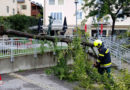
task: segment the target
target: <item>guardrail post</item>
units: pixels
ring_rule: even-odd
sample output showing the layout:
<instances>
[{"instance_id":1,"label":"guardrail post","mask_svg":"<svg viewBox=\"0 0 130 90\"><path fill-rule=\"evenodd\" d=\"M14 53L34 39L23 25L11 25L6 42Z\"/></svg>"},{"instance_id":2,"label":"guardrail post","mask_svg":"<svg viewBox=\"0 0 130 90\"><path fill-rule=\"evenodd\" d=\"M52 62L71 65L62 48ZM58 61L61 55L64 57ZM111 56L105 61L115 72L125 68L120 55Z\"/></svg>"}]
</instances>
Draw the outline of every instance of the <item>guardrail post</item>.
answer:
<instances>
[{"instance_id":1,"label":"guardrail post","mask_svg":"<svg viewBox=\"0 0 130 90\"><path fill-rule=\"evenodd\" d=\"M37 58L37 49L36 48L37 40L34 40L34 58Z\"/></svg>"},{"instance_id":2,"label":"guardrail post","mask_svg":"<svg viewBox=\"0 0 130 90\"><path fill-rule=\"evenodd\" d=\"M120 55L119 56L119 57L118 60L119 58L118 65L119 63L118 67L119 71L122 67L122 59Z\"/></svg>"},{"instance_id":3,"label":"guardrail post","mask_svg":"<svg viewBox=\"0 0 130 90\"><path fill-rule=\"evenodd\" d=\"M13 49L13 41L14 43L13 38L11 38L11 48L10 46L11 50L11 62L14 62L14 58Z\"/></svg>"}]
</instances>

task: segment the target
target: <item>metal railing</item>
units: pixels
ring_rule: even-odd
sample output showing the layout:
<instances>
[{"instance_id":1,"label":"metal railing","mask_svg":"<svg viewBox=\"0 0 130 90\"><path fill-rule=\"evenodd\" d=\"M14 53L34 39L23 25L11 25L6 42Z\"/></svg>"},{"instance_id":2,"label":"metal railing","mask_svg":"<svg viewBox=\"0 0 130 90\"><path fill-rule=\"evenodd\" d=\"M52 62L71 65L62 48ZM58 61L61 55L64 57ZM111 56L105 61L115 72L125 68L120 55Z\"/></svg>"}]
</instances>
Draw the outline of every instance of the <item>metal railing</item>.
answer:
<instances>
[{"instance_id":1,"label":"metal railing","mask_svg":"<svg viewBox=\"0 0 130 90\"><path fill-rule=\"evenodd\" d=\"M119 44L121 43L116 43L116 42L111 40L111 37L107 37L106 39L106 37L102 37L101 40L105 43L106 47L110 48L111 52L113 53L115 57L120 58L125 61L129 63L130 63L130 59L129 55L130 53L130 49L127 48L121 45Z\"/></svg>"},{"instance_id":2,"label":"metal railing","mask_svg":"<svg viewBox=\"0 0 130 90\"><path fill-rule=\"evenodd\" d=\"M41 44L37 44L36 41L37 40L31 39L23 39L25 40L21 39L16 39L12 38L8 39L1 38L0 41L0 58L5 57L11 57L11 62L13 62L13 57L18 55L27 54L33 53L36 52L34 53L39 52L35 49L41 46L39 45Z\"/></svg>"},{"instance_id":3,"label":"metal railing","mask_svg":"<svg viewBox=\"0 0 130 90\"><path fill-rule=\"evenodd\" d=\"M15 61L14 60L14 56L22 55L33 54L34 54L34 57L37 57L37 53L41 52L42 50L41 46L44 48L44 51L52 51L54 49L53 44L52 42L48 43L44 43L45 42L44 41L36 40L37 39L25 38L10 38L8 39L0 38L0 58L9 57L11 58L11 62ZM58 48L65 49L64 47L67 47L67 44L62 42L58 42L57 44ZM42 44L42 42L43 44L44 42L43 47Z\"/></svg>"},{"instance_id":4,"label":"metal railing","mask_svg":"<svg viewBox=\"0 0 130 90\"><path fill-rule=\"evenodd\" d=\"M105 46L106 47L110 49L111 54L112 58L112 62L118 66L120 69L122 66L122 60L127 61L125 62L130 63L130 55L129 57L130 53L130 49L126 48L119 44L114 41L116 40L114 37L113 42L111 38L112 37L100 37L99 39L103 41ZM95 39L91 37L90 39L89 37L90 42L93 42Z\"/></svg>"}]
</instances>

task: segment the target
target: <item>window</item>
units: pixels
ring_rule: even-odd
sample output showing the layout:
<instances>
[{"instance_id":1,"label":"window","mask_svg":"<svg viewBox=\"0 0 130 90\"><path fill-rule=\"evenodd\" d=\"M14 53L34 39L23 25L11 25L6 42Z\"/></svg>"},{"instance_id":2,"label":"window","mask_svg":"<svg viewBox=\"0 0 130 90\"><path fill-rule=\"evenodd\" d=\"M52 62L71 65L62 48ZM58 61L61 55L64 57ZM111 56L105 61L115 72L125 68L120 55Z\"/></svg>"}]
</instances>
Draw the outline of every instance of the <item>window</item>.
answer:
<instances>
[{"instance_id":1,"label":"window","mask_svg":"<svg viewBox=\"0 0 130 90\"><path fill-rule=\"evenodd\" d=\"M61 21L62 19L62 13L59 13L59 17Z\"/></svg>"},{"instance_id":2,"label":"window","mask_svg":"<svg viewBox=\"0 0 130 90\"><path fill-rule=\"evenodd\" d=\"M77 12L77 19L82 19L82 12Z\"/></svg>"},{"instance_id":3,"label":"window","mask_svg":"<svg viewBox=\"0 0 130 90\"><path fill-rule=\"evenodd\" d=\"M56 21L57 19L56 12L55 14L54 12L54 17L53 17Z\"/></svg>"},{"instance_id":4,"label":"window","mask_svg":"<svg viewBox=\"0 0 130 90\"><path fill-rule=\"evenodd\" d=\"M64 3L64 0L58 0L58 4L61 5L65 4Z\"/></svg>"},{"instance_id":5,"label":"window","mask_svg":"<svg viewBox=\"0 0 130 90\"><path fill-rule=\"evenodd\" d=\"M55 0L49 0L49 5L54 5L55 4Z\"/></svg>"},{"instance_id":6,"label":"window","mask_svg":"<svg viewBox=\"0 0 130 90\"><path fill-rule=\"evenodd\" d=\"M78 3L81 4L83 3L83 0L78 0Z\"/></svg>"},{"instance_id":7,"label":"window","mask_svg":"<svg viewBox=\"0 0 130 90\"><path fill-rule=\"evenodd\" d=\"M13 0L13 3L15 3L15 0Z\"/></svg>"},{"instance_id":8,"label":"window","mask_svg":"<svg viewBox=\"0 0 130 90\"><path fill-rule=\"evenodd\" d=\"M17 0L18 3L24 3L26 1L24 0Z\"/></svg>"},{"instance_id":9,"label":"window","mask_svg":"<svg viewBox=\"0 0 130 90\"><path fill-rule=\"evenodd\" d=\"M62 12L52 12L51 14L52 18L54 18L55 19L53 23L54 24L62 24Z\"/></svg>"},{"instance_id":10,"label":"window","mask_svg":"<svg viewBox=\"0 0 130 90\"><path fill-rule=\"evenodd\" d=\"M13 9L13 15L15 15L15 9Z\"/></svg>"},{"instance_id":11,"label":"window","mask_svg":"<svg viewBox=\"0 0 130 90\"><path fill-rule=\"evenodd\" d=\"M23 9L27 9L27 6L26 5L22 5L21 8Z\"/></svg>"},{"instance_id":12,"label":"window","mask_svg":"<svg viewBox=\"0 0 130 90\"><path fill-rule=\"evenodd\" d=\"M7 13L9 13L9 6L6 6L7 10Z\"/></svg>"},{"instance_id":13,"label":"window","mask_svg":"<svg viewBox=\"0 0 130 90\"><path fill-rule=\"evenodd\" d=\"M54 18L56 20L62 20L62 13L61 12L55 13L57 12L52 12L51 14L52 18Z\"/></svg>"},{"instance_id":14,"label":"window","mask_svg":"<svg viewBox=\"0 0 130 90\"><path fill-rule=\"evenodd\" d=\"M36 10L36 6L32 6L32 10Z\"/></svg>"}]
</instances>

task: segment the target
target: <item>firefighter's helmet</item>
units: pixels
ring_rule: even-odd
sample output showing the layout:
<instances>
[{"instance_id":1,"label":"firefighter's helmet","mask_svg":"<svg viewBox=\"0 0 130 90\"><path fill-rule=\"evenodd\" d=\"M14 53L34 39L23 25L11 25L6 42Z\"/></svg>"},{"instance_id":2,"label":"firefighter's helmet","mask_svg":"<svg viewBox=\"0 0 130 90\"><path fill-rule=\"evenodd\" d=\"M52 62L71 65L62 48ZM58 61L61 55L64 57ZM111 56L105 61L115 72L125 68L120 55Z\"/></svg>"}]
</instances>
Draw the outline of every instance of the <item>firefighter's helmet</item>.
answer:
<instances>
[{"instance_id":1,"label":"firefighter's helmet","mask_svg":"<svg viewBox=\"0 0 130 90\"><path fill-rule=\"evenodd\" d=\"M95 40L94 42L94 46L97 47L101 47L102 45L102 41L100 40Z\"/></svg>"}]
</instances>

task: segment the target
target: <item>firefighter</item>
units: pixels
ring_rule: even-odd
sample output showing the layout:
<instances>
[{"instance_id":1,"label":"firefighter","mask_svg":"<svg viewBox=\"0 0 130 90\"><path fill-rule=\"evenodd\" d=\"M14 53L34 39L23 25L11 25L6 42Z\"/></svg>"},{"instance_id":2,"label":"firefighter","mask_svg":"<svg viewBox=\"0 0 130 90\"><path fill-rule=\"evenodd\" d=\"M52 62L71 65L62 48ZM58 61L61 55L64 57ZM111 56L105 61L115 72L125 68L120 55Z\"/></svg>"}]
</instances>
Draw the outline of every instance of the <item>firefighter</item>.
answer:
<instances>
[{"instance_id":1,"label":"firefighter","mask_svg":"<svg viewBox=\"0 0 130 90\"><path fill-rule=\"evenodd\" d=\"M108 48L107 50L104 46L103 42L100 40L95 40L94 42L94 46L97 47L99 52L97 61L95 61L97 62L93 65L98 68L98 72L102 75L105 73L103 72L107 72L108 73L108 77L110 77L111 67L112 63L111 62L110 52Z\"/></svg>"}]
</instances>

